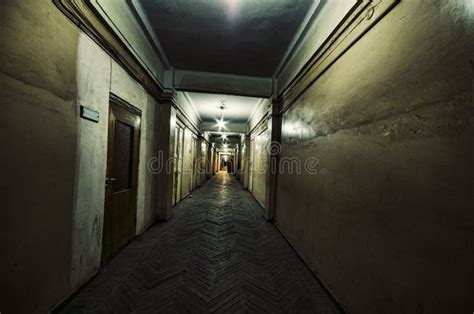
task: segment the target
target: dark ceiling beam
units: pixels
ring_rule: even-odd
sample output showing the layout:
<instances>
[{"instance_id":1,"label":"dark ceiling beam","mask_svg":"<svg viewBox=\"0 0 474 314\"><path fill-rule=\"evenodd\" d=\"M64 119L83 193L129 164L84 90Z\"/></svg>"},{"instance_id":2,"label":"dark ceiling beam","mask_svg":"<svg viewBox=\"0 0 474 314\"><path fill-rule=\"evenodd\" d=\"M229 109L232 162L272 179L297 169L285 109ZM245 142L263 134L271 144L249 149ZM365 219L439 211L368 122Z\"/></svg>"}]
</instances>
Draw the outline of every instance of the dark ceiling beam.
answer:
<instances>
[{"instance_id":1,"label":"dark ceiling beam","mask_svg":"<svg viewBox=\"0 0 474 314\"><path fill-rule=\"evenodd\" d=\"M275 81L271 78L243 76L217 73L190 71L175 69L177 70L173 70L173 87L177 90L212 93L217 94L225 94L255 97L268 98L273 95L274 85Z\"/></svg>"}]
</instances>

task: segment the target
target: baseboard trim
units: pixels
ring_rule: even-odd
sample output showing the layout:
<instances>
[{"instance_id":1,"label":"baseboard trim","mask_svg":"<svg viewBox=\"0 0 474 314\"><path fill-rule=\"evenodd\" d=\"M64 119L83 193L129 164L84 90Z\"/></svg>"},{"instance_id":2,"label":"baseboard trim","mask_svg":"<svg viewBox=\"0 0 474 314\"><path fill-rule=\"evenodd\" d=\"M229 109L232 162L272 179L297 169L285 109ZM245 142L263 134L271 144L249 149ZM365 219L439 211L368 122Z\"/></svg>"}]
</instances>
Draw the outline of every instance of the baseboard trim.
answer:
<instances>
[{"instance_id":1,"label":"baseboard trim","mask_svg":"<svg viewBox=\"0 0 474 314\"><path fill-rule=\"evenodd\" d=\"M293 244L289 238L285 233L281 227L275 222L272 223L285 240L300 259L308 269L323 289L328 296L333 302L342 314L348 314L348 311L346 309L335 295L330 289L324 282L311 267L304 257L299 251Z\"/></svg>"}]
</instances>

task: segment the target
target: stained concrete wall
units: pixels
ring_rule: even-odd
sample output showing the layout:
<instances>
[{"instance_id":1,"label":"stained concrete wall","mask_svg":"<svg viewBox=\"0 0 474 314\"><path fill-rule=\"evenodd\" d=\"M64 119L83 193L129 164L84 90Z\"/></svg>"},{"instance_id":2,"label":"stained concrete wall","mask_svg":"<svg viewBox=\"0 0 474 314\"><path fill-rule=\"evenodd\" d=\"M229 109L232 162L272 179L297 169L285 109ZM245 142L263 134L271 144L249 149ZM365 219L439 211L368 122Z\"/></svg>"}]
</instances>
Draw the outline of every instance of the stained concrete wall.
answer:
<instances>
[{"instance_id":1,"label":"stained concrete wall","mask_svg":"<svg viewBox=\"0 0 474 314\"><path fill-rule=\"evenodd\" d=\"M76 60L79 32L56 8L51 1L26 0L22 1L6 0L0 2L0 94L1 108L0 121L1 125L0 140L2 144L0 189L2 198L0 214L0 312L5 313L47 313L50 306L65 296L69 289L71 254L72 207L74 188L76 146L78 130L76 104Z\"/></svg>"},{"instance_id":2,"label":"stained concrete wall","mask_svg":"<svg viewBox=\"0 0 474 314\"><path fill-rule=\"evenodd\" d=\"M311 86L283 116L282 135L282 157L296 157L303 162L312 157L318 159L311 166L318 174L279 175L276 222L296 248L351 313L470 313L474 307L472 295L474 254L471 243L474 236L474 218L472 214L474 173L473 167L474 153L474 110L472 101L474 8L471 1L403 1L368 33Z\"/></svg>"},{"instance_id":3,"label":"stained concrete wall","mask_svg":"<svg viewBox=\"0 0 474 314\"><path fill-rule=\"evenodd\" d=\"M73 218L72 271L71 282L72 287L77 287L86 281L99 269L102 249L102 238L106 172L107 162L108 119L109 113L109 96L111 92L142 111L141 121L137 201L137 219L136 232L140 233L155 220L154 196L155 184L155 177L147 168L148 161L157 154L156 143L156 101L114 61L86 35L82 34L79 41L77 82L78 86L78 105L83 105L99 112L100 116L99 124L77 117L78 141L76 161L76 185Z\"/></svg>"}]
</instances>

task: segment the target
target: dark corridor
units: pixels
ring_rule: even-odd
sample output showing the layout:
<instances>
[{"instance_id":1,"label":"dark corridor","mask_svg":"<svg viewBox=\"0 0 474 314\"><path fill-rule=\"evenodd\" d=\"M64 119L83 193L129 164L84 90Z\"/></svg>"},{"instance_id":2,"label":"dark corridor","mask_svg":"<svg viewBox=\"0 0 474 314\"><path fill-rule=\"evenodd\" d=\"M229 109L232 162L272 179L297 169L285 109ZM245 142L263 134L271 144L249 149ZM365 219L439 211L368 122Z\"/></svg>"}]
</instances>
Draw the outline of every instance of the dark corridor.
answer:
<instances>
[{"instance_id":1,"label":"dark corridor","mask_svg":"<svg viewBox=\"0 0 474 314\"><path fill-rule=\"evenodd\" d=\"M338 309L308 269L273 225L263 220L261 207L236 179L223 171L174 208L173 218L165 224L156 224L127 247L59 312L66 313L123 313L127 312L144 313L184 313L188 312L199 313L215 312L220 313L246 312L267 313L339 313Z\"/></svg>"}]
</instances>

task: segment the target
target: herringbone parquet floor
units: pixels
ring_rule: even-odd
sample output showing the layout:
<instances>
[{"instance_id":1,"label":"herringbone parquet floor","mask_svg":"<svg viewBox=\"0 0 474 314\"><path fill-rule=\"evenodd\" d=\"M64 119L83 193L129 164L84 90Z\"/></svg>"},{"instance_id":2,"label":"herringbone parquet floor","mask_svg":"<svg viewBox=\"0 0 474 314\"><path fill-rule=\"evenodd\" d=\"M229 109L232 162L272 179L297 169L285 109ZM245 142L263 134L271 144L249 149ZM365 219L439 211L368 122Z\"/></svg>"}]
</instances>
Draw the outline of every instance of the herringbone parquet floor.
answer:
<instances>
[{"instance_id":1,"label":"herringbone parquet floor","mask_svg":"<svg viewBox=\"0 0 474 314\"><path fill-rule=\"evenodd\" d=\"M68 313L246 313L340 313L306 267L272 224L265 221L262 216L262 209L249 193L231 176L221 173L206 183L173 209L174 217L168 222L155 225L125 248L105 269L70 301L60 312Z\"/></svg>"}]
</instances>

